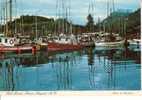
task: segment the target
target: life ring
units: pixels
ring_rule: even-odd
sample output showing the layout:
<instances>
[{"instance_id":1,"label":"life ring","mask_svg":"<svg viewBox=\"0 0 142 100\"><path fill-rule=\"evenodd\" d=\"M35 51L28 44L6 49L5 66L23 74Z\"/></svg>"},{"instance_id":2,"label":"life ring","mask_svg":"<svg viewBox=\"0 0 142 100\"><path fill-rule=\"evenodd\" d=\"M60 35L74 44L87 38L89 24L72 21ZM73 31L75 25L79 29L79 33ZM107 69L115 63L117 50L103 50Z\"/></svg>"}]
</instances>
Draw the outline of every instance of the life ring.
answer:
<instances>
[{"instance_id":1,"label":"life ring","mask_svg":"<svg viewBox=\"0 0 142 100\"><path fill-rule=\"evenodd\" d=\"M14 44L14 40L13 42L12 38L9 42L11 45Z\"/></svg>"}]
</instances>

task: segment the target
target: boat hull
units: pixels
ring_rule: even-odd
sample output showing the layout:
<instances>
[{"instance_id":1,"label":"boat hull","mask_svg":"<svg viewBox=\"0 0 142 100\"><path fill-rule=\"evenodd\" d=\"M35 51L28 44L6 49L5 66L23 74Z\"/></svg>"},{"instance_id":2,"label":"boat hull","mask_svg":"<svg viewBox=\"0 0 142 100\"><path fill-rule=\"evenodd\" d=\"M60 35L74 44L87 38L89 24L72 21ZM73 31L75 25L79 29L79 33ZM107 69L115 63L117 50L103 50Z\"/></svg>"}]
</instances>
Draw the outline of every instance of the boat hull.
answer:
<instances>
[{"instance_id":1,"label":"boat hull","mask_svg":"<svg viewBox=\"0 0 142 100\"><path fill-rule=\"evenodd\" d=\"M125 42L124 39L123 41L115 42L105 42L95 43L95 46L98 47L114 47L123 46Z\"/></svg>"},{"instance_id":2,"label":"boat hull","mask_svg":"<svg viewBox=\"0 0 142 100\"><path fill-rule=\"evenodd\" d=\"M79 50L83 48L83 46L81 45L67 44L53 43L48 43L48 51L68 51Z\"/></svg>"}]
</instances>

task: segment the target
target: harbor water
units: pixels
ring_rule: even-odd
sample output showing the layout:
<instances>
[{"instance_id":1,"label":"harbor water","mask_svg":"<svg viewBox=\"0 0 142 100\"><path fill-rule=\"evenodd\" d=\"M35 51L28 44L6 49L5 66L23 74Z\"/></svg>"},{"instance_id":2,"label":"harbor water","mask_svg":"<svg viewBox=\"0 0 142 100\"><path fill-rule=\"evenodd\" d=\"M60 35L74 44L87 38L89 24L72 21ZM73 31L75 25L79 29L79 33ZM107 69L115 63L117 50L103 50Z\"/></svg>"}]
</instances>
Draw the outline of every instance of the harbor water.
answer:
<instances>
[{"instance_id":1,"label":"harbor water","mask_svg":"<svg viewBox=\"0 0 142 100\"><path fill-rule=\"evenodd\" d=\"M61 91L59 90L79 91L92 90L90 91L99 90L141 90L141 63L140 48L136 47L108 48L94 48L90 47L83 50L78 51L66 52L39 52L35 54L14 54L10 53L6 54L0 54L0 91Z\"/></svg>"}]
</instances>

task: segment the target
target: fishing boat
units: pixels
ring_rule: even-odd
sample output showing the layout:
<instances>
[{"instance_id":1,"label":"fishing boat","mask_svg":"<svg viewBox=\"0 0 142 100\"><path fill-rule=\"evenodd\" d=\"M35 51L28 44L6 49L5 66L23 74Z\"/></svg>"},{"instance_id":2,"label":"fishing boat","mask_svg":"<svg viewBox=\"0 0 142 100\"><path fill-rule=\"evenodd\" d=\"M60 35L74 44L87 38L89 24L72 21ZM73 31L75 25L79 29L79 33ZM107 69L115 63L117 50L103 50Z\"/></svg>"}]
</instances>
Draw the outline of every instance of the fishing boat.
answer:
<instances>
[{"instance_id":1,"label":"fishing boat","mask_svg":"<svg viewBox=\"0 0 142 100\"><path fill-rule=\"evenodd\" d=\"M17 40L16 42L16 38L10 37L5 37L4 34L0 34L0 47L3 46L9 47L13 47L14 45L15 43L16 45Z\"/></svg>"},{"instance_id":2,"label":"fishing boat","mask_svg":"<svg viewBox=\"0 0 142 100\"><path fill-rule=\"evenodd\" d=\"M109 33L103 33L105 34L101 34L97 40L96 38L95 45L97 47L116 47L123 46L125 42L125 40L117 34L111 33L113 34Z\"/></svg>"},{"instance_id":3,"label":"fishing boat","mask_svg":"<svg viewBox=\"0 0 142 100\"><path fill-rule=\"evenodd\" d=\"M66 51L79 50L83 48L83 46L78 43L74 35L73 34L69 36L67 36L64 34L60 34L59 37L54 38L52 41L48 42L48 51Z\"/></svg>"},{"instance_id":4,"label":"fishing boat","mask_svg":"<svg viewBox=\"0 0 142 100\"><path fill-rule=\"evenodd\" d=\"M85 33L83 35L82 33L82 37L81 35L79 39L80 44L86 47L94 46L94 39L92 35Z\"/></svg>"},{"instance_id":5,"label":"fishing boat","mask_svg":"<svg viewBox=\"0 0 142 100\"><path fill-rule=\"evenodd\" d=\"M46 37L41 37L37 39L35 39L34 44L36 45L36 49L39 50L43 51L47 51L48 47L48 38Z\"/></svg>"},{"instance_id":6,"label":"fishing boat","mask_svg":"<svg viewBox=\"0 0 142 100\"><path fill-rule=\"evenodd\" d=\"M125 42L126 44L126 38L125 40L123 36L123 39L120 35L121 32L121 34L126 35L126 27L121 28L124 30L125 29L125 32L122 33L120 29L120 31L118 35L115 31L115 30L112 29L115 27L112 23L107 22L109 27L107 31L106 28L105 23L106 25L105 21L103 24L104 24L103 30L100 35L99 33L95 41L95 46L98 47L117 47L124 46ZM114 12L115 12L115 8L114 1L110 1L108 0L106 3L107 7L106 12L107 10L107 17L110 17L110 22L114 20L112 17L111 17ZM122 24L126 24L125 22Z\"/></svg>"},{"instance_id":7,"label":"fishing boat","mask_svg":"<svg viewBox=\"0 0 142 100\"><path fill-rule=\"evenodd\" d=\"M124 40L112 42L106 42L102 40L103 41L96 42L95 45L97 47L116 47L123 46L125 42Z\"/></svg>"},{"instance_id":8,"label":"fishing boat","mask_svg":"<svg viewBox=\"0 0 142 100\"><path fill-rule=\"evenodd\" d=\"M0 53L3 52L14 52L21 53L29 51L34 53L36 51L36 47L34 45L30 44L21 44L20 42L20 38L19 38L15 36L14 36L16 32L15 33L12 29L12 25L14 24L12 24L14 19L12 18L13 6L14 6L13 4L13 0L9 0L9 2L7 2L4 4L4 8L6 9L2 9L3 13L2 18L4 19L2 24L3 24L4 28L3 26L3 30L1 30L0 35Z\"/></svg>"},{"instance_id":9,"label":"fishing boat","mask_svg":"<svg viewBox=\"0 0 142 100\"><path fill-rule=\"evenodd\" d=\"M14 52L21 53L27 51L35 52L36 48L34 46L30 45L18 45L19 43L19 39L18 39L14 37L5 37L4 34L0 34L0 52Z\"/></svg>"}]
</instances>

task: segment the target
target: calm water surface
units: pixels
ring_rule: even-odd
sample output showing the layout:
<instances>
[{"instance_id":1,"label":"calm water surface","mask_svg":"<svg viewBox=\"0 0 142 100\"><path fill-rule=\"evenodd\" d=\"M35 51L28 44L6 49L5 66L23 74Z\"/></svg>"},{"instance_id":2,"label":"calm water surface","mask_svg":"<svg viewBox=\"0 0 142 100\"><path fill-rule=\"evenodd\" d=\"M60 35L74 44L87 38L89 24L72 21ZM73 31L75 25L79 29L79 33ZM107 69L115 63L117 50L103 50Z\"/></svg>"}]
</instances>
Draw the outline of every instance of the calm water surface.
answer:
<instances>
[{"instance_id":1,"label":"calm water surface","mask_svg":"<svg viewBox=\"0 0 142 100\"><path fill-rule=\"evenodd\" d=\"M20 55L12 54L0 54L0 90L3 91L41 91L64 90L140 90L141 88L141 78L140 53L140 49L135 47L129 47L127 48L117 48L113 49L97 48L88 48L84 50L65 53L46 53L42 52L35 54L37 55L27 54Z\"/></svg>"}]
</instances>

